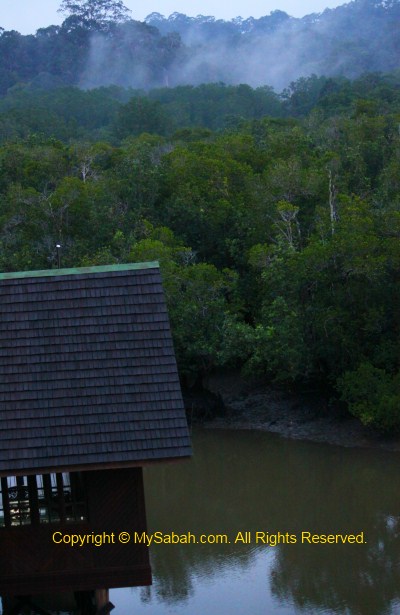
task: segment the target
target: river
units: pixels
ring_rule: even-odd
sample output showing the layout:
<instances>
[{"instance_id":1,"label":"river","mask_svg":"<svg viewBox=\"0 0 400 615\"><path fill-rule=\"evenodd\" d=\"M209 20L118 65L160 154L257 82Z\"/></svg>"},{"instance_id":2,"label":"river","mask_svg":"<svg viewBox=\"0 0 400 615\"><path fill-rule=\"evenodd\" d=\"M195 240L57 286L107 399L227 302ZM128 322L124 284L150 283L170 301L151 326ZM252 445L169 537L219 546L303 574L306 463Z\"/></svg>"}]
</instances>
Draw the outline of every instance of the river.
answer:
<instances>
[{"instance_id":1,"label":"river","mask_svg":"<svg viewBox=\"0 0 400 615\"><path fill-rule=\"evenodd\" d=\"M212 544L153 544L150 549L153 574L152 587L116 589L109 591L115 615L344 615L396 615L400 613L400 454L376 449L348 448L312 442L287 439L276 434L247 430L200 429L193 432L194 454L192 460L149 466L144 471L149 536L158 531L164 536L184 535L191 539L216 541ZM339 544L308 543L310 536L339 535ZM45 608L53 608L52 613L72 615L63 598L56 611L54 596ZM361 544L340 544L351 535L362 537ZM133 531L127 518L125 531Z\"/></svg>"},{"instance_id":2,"label":"river","mask_svg":"<svg viewBox=\"0 0 400 615\"><path fill-rule=\"evenodd\" d=\"M201 535L226 535L231 544L156 544L151 547L153 585L148 588L111 590L116 615L291 615L300 613L362 615L393 615L400 612L400 525L399 454L370 449L347 448L302 441L290 440L266 432L231 430L198 430L193 433L194 457L189 461L145 468L145 485L149 532ZM363 535L363 544L310 544L302 542L302 532L313 534ZM288 534L292 542L271 546L255 539L269 534L271 542L280 531L280 540Z\"/></svg>"}]
</instances>

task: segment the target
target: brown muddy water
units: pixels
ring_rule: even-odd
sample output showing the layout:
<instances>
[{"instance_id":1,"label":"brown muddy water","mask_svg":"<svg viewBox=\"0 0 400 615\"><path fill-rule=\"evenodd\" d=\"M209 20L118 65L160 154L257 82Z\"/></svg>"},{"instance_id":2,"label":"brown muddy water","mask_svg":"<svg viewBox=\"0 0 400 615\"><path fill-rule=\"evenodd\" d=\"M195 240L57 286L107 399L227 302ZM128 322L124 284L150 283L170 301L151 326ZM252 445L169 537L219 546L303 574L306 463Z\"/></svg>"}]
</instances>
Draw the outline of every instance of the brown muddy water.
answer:
<instances>
[{"instance_id":1,"label":"brown muddy water","mask_svg":"<svg viewBox=\"0 0 400 615\"><path fill-rule=\"evenodd\" d=\"M112 613L139 615L292 615L302 613L324 614L389 615L400 613L400 454L370 449L346 448L310 442L288 440L274 434L254 431L220 430L198 430L193 434L194 456L191 461L145 469L145 479L149 532L192 534L198 539L202 535L227 535L230 544L157 544L151 547L154 586L143 589L111 590L111 600L117 608ZM301 532L313 534L363 534L363 544L309 544ZM271 544L280 537L281 544L274 546L263 543L268 532ZM281 543L287 533L291 543ZM240 540L249 539L248 545Z\"/></svg>"},{"instance_id":2,"label":"brown muddy water","mask_svg":"<svg viewBox=\"0 0 400 615\"><path fill-rule=\"evenodd\" d=\"M111 589L110 598L115 607L112 615L294 615L302 614L327 615L395 615L400 613L400 453L361 448L347 448L312 442L286 439L276 434L246 430L200 429L193 432L194 457L189 461L152 467L145 470L146 503L149 533L191 535L200 541L203 534L215 543L201 544L155 544L150 547L154 584L147 588ZM331 534L362 536L361 544L309 544L306 537ZM60 608L56 613L72 613ZM127 518L127 531L133 531Z\"/></svg>"}]
</instances>

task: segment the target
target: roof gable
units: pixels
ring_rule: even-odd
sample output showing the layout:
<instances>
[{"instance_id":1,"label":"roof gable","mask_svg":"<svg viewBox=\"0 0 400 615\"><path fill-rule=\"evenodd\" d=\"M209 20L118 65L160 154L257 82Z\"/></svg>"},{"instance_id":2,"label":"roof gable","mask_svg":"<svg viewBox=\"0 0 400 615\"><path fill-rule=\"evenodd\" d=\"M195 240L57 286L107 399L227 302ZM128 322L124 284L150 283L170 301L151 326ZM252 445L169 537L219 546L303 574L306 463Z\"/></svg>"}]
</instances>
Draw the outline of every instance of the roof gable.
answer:
<instances>
[{"instance_id":1,"label":"roof gable","mask_svg":"<svg viewBox=\"0 0 400 615\"><path fill-rule=\"evenodd\" d=\"M191 452L167 312L157 262L104 267L9 274L0 274L0 473L92 466L111 465L116 467L132 463L186 456Z\"/></svg>"}]
</instances>

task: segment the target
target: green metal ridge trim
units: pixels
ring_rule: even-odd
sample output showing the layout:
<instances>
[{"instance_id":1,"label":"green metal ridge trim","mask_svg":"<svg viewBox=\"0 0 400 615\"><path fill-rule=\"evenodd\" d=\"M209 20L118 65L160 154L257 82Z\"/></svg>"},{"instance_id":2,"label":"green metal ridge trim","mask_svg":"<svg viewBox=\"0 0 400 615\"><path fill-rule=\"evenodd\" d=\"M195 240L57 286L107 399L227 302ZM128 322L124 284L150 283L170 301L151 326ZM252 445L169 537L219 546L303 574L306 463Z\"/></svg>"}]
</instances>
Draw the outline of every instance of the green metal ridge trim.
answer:
<instances>
[{"instance_id":1,"label":"green metal ridge trim","mask_svg":"<svg viewBox=\"0 0 400 615\"><path fill-rule=\"evenodd\" d=\"M136 270L156 268L160 267L158 261L150 261L152 262L130 263L116 265L98 266L71 268L57 269L39 270L3 273L0 273L0 280L22 278L45 277L54 276L88 274L102 273L120 271Z\"/></svg>"}]
</instances>

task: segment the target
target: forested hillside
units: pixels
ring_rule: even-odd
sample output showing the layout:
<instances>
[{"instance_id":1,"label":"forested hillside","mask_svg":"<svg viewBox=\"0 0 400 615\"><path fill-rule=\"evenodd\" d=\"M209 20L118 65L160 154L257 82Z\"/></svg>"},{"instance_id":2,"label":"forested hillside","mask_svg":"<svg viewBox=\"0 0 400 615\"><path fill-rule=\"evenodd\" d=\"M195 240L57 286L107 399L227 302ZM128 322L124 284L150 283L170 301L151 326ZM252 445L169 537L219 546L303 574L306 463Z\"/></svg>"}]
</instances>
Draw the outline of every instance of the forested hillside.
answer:
<instances>
[{"instance_id":1,"label":"forested hillside","mask_svg":"<svg viewBox=\"0 0 400 615\"><path fill-rule=\"evenodd\" d=\"M400 303L400 75L394 74L370 74L353 81L316 76L293 83L280 97L268 88L214 84L139 92L113 87L84 91L71 87L48 89L32 82L10 89L0 102L0 267L2 271L41 269L57 266L56 243L61 243L61 264L66 267L159 259L161 263L181 375L204 375L215 368L237 367L283 386L320 385L347 403L351 411L365 422L390 431L400 427L399 325Z\"/></svg>"},{"instance_id":2,"label":"forested hillside","mask_svg":"<svg viewBox=\"0 0 400 615\"><path fill-rule=\"evenodd\" d=\"M167 19L159 14L150 14L144 23L132 20L120 0L100 1L64 0L61 4L65 19L61 25L49 25L38 30L35 35L24 36L15 31L0 30L0 95L20 83L49 89L63 85L78 85L82 87L96 87L112 85L149 89L157 87L222 82L229 84L246 83L254 87L269 85L280 91L298 78L316 75L356 77L366 71L391 71L398 68L400 52L400 0L355 0L335 9L297 19L279 10L259 19L237 19L227 22L207 16L191 18L176 12Z\"/></svg>"}]
</instances>

